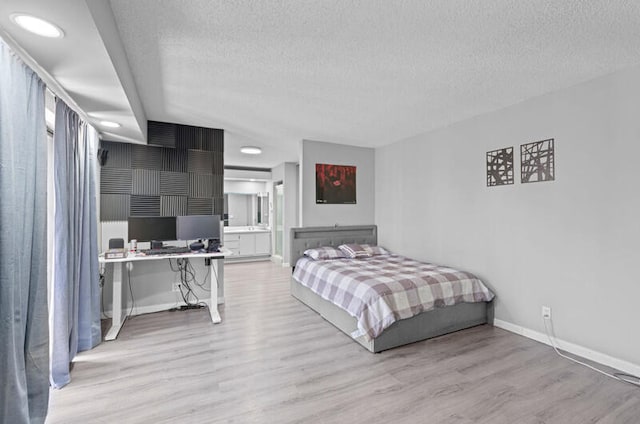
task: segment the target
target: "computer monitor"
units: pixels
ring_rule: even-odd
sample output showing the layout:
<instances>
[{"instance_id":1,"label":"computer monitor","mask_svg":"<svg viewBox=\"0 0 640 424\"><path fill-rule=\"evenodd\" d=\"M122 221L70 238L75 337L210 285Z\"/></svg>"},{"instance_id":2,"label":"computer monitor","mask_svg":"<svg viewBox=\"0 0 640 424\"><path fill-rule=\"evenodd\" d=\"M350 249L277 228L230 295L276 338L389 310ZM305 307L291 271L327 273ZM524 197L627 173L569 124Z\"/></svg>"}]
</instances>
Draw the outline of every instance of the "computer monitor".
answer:
<instances>
[{"instance_id":1,"label":"computer monitor","mask_svg":"<svg viewBox=\"0 0 640 424\"><path fill-rule=\"evenodd\" d=\"M220 240L220 215L191 215L187 216L176 216L176 234L178 240Z\"/></svg>"},{"instance_id":2,"label":"computer monitor","mask_svg":"<svg viewBox=\"0 0 640 424\"><path fill-rule=\"evenodd\" d=\"M151 217L128 217L128 240L137 240L138 242L159 241L168 241L179 240L176 236L176 217L160 217L155 216Z\"/></svg>"}]
</instances>

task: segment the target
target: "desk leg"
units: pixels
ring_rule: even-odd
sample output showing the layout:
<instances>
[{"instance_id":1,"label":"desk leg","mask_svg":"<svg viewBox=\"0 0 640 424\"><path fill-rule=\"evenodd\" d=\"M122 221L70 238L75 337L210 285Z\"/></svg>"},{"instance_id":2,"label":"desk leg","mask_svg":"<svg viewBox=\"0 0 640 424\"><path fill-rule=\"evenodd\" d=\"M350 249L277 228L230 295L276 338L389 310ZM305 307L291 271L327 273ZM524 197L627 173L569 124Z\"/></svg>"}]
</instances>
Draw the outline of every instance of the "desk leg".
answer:
<instances>
[{"instance_id":1,"label":"desk leg","mask_svg":"<svg viewBox=\"0 0 640 424\"><path fill-rule=\"evenodd\" d=\"M224 280L223 269L223 264L220 259L214 260L213 258L210 262L210 273L209 271L210 279L210 295L209 310L212 322L215 324L221 322L221 318L218 311L218 281L220 281L220 285L222 285Z\"/></svg>"},{"instance_id":2,"label":"desk leg","mask_svg":"<svg viewBox=\"0 0 640 424\"><path fill-rule=\"evenodd\" d=\"M217 303L219 305L225 303L224 296L224 259L217 259L218 284Z\"/></svg>"},{"instance_id":3,"label":"desk leg","mask_svg":"<svg viewBox=\"0 0 640 424\"><path fill-rule=\"evenodd\" d=\"M123 263L117 262L112 264L113 286L112 309L112 324L105 337L105 340L112 340L116 339L121 328L126 318L126 307L123 307L122 303L123 299L122 293L123 271Z\"/></svg>"}]
</instances>

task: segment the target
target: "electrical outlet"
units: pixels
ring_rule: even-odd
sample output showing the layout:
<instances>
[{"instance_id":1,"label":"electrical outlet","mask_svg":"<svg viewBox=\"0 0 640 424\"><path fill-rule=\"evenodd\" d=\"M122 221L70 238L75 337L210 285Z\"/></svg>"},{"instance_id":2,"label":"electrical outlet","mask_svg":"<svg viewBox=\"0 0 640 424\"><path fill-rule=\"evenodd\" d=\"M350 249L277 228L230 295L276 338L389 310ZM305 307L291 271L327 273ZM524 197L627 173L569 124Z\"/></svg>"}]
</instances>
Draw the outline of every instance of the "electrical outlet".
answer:
<instances>
[{"instance_id":1,"label":"electrical outlet","mask_svg":"<svg viewBox=\"0 0 640 424\"><path fill-rule=\"evenodd\" d=\"M551 308L547 306L542 306L542 317L545 319L551 319Z\"/></svg>"},{"instance_id":2,"label":"electrical outlet","mask_svg":"<svg viewBox=\"0 0 640 424\"><path fill-rule=\"evenodd\" d=\"M181 288L181 283L177 282L174 282L172 285L172 291L175 292L179 292Z\"/></svg>"}]
</instances>

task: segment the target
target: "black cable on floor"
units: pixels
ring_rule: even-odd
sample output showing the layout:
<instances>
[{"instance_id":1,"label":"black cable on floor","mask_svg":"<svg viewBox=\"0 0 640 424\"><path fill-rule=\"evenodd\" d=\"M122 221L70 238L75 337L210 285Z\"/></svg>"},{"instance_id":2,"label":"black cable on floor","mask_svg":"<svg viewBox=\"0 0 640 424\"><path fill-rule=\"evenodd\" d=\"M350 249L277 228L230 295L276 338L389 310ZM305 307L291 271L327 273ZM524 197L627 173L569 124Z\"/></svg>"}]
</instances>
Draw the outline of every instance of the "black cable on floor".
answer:
<instances>
[{"instance_id":1,"label":"black cable on floor","mask_svg":"<svg viewBox=\"0 0 640 424\"><path fill-rule=\"evenodd\" d=\"M556 336L551 318L543 317L543 321L546 335L553 348L558 355L575 363L582 365L608 377L640 387L640 378L636 376L624 373L609 373L577 359L561 353L555 342ZM546 324L548 320L550 323L550 334Z\"/></svg>"},{"instance_id":2,"label":"black cable on floor","mask_svg":"<svg viewBox=\"0 0 640 424\"><path fill-rule=\"evenodd\" d=\"M179 273L180 277L180 285L179 290L185 305L175 308L180 310L185 309L193 309L207 307L206 303L201 301L191 286L190 282L195 282L196 285L200 286L195 276L195 272L188 258L183 259L181 258L176 260L176 269L170 259L170 267L173 272ZM194 297L195 301L191 301L190 297Z\"/></svg>"}]
</instances>

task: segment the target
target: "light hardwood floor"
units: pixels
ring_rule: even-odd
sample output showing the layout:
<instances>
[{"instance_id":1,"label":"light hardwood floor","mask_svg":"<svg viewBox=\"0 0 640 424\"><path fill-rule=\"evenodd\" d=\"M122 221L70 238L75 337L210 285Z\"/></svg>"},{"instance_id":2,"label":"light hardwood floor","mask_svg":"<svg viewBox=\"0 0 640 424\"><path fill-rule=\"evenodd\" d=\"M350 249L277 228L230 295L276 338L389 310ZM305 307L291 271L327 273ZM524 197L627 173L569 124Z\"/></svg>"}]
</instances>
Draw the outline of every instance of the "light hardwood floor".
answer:
<instances>
[{"instance_id":1,"label":"light hardwood floor","mask_svg":"<svg viewBox=\"0 0 640 424\"><path fill-rule=\"evenodd\" d=\"M640 389L611 379L558 357L550 347L490 326L478 327L377 354L368 352L289 295L289 270L266 262L231 264L225 267L226 304L222 310L223 323L213 326L206 310L166 312L133 317L125 325L119 337L77 357L69 386L52 392L48 423L171 423L181 421L192 423L631 423L640 423Z\"/></svg>"}]
</instances>

